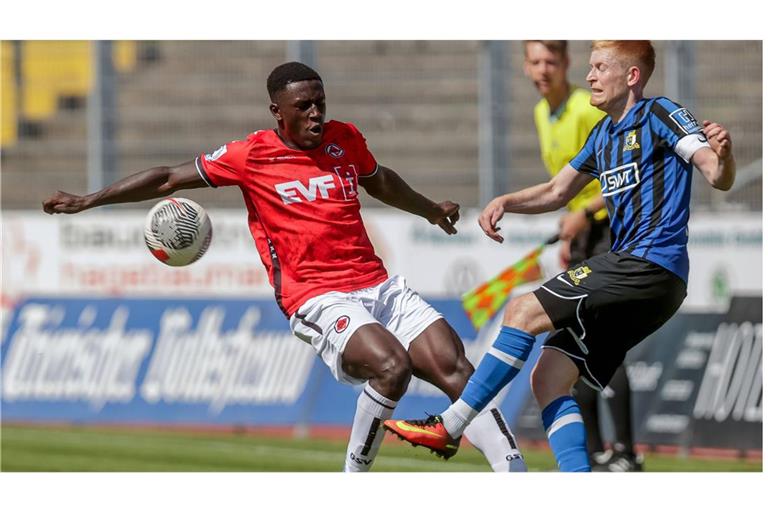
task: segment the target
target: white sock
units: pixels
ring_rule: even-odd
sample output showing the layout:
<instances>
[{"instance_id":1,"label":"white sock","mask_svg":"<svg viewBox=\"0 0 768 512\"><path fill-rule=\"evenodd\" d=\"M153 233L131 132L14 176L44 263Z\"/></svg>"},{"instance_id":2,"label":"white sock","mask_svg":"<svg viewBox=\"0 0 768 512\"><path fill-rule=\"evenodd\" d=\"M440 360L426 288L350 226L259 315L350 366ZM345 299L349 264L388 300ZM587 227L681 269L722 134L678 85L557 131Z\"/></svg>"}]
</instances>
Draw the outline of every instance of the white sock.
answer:
<instances>
[{"instance_id":1,"label":"white sock","mask_svg":"<svg viewBox=\"0 0 768 512\"><path fill-rule=\"evenodd\" d=\"M347 451L344 469L345 472L364 472L369 471L383 439L384 431L380 428L383 421L392 417L397 402L389 399L381 395L367 383L358 399Z\"/></svg>"},{"instance_id":2,"label":"white sock","mask_svg":"<svg viewBox=\"0 0 768 512\"><path fill-rule=\"evenodd\" d=\"M527 466L506 421L493 400L464 430L464 435L476 448L482 452L495 472L527 472Z\"/></svg>"},{"instance_id":3,"label":"white sock","mask_svg":"<svg viewBox=\"0 0 768 512\"><path fill-rule=\"evenodd\" d=\"M460 398L441 414L446 431L454 438L460 437L471 421L478 415L478 411L476 411Z\"/></svg>"}]
</instances>

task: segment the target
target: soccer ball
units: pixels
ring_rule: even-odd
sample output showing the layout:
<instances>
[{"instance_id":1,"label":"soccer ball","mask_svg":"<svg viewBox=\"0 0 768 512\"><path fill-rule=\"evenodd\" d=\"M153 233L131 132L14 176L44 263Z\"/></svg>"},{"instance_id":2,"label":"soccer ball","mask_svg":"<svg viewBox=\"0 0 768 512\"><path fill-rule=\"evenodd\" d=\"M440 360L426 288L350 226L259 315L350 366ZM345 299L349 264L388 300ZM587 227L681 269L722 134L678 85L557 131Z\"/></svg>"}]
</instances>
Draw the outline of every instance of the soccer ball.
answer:
<instances>
[{"instance_id":1,"label":"soccer ball","mask_svg":"<svg viewBox=\"0 0 768 512\"><path fill-rule=\"evenodd\" d=\"M198 204L188 199L180 198L168 198L157 203L149 212L146 218L144 236L146 244L152 254L160 261L171 266L183 266L188 265L199 259L208 249L212 236L212 226L207 212Z\"/></svg>"}]
</instances>

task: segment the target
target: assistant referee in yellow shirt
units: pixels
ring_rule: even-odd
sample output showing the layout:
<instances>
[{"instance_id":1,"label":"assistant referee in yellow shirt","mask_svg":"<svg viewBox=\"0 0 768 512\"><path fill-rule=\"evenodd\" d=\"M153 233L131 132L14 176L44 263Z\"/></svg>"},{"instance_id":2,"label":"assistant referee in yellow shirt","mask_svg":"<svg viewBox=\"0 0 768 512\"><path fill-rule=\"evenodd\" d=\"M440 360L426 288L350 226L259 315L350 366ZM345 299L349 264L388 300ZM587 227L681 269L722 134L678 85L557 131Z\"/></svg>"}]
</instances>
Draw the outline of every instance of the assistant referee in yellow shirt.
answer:
<instances>
[{"instance_id":1,"label":"assistant referee in yellow shirt","mask_svg":"<svg viewBox=\"0 0 768 512\"><path fill-rule=\"evenodd\" d=\"M566 76L569 63L567 41L530 40L525 42L525 73L542 97L535 107L534 117L540 143L542 161L551 175L556 175L580 150L592 129L605 114L590 104L590 91L569 84ZM631 419L630 390L625 368L620 366L607 389L613 396L608 400L616 431L616 440L611 449L605 451L598 420L597 391L581 381L575 386L575 397L581 409L588 436L588 444L593 470L618 472L643 470L641 462L634 452ZM598 181L593 181L567 204L568 212L560 220L560 263L565 269L590 257L610 250L611 240L608 218Z\"/></svg>"}]
</instances>

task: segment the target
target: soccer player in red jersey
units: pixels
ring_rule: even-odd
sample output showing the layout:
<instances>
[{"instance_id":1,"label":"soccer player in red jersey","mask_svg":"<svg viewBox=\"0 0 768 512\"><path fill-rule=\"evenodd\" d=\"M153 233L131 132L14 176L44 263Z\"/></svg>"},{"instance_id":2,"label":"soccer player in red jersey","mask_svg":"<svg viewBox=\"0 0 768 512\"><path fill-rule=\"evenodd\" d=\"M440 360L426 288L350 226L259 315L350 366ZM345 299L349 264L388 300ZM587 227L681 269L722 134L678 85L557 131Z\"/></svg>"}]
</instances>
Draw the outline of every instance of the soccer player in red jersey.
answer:
<instances>
[{"instance_id":1,"label":"soccer player in red jersey","mask_svg":"<svg viewBox=\"0 0 768 512\"><path fill-rule=\"evenodd\" d=\"M473 371L459 336L439 314L408 287L401 276L389 276L373 249L360 216L359 185L382 202L424 218L450 235L455 234L460 206L448 200L437 204L411 189L393 170L377 164L360 132L351 124L325 120L325 95L321 77L309 67L293 61L274 68L267 81L271 112L277 123L277 129L260 131L175 167L156 167L134 174L90 195L80 196L59 191L42 203L46 213L75 213L101 205L140 201L166 196L183 189L237 185L242 191L251 232L281 309L289 320L292 332L315 349L339 382L366 385L359 397L345 462L345 471L367 471L371 466L383 438L382 422L391 417L413 374L437 386L455 402ZM465 432L469 440L482 451L495 471L524 471L526 467L507 424L492 402ZM435 447L439 456L451 457L459 445Z\"/></svg>"}]
</instances>

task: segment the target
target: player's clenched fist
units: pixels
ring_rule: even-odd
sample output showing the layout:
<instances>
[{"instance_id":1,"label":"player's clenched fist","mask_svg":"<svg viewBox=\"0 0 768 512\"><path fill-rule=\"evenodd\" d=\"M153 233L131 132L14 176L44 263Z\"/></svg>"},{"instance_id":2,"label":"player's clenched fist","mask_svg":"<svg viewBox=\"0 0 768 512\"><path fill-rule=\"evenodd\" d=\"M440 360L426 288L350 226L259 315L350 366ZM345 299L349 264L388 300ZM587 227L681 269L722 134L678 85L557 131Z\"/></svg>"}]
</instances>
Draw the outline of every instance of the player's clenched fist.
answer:
<instances>
[{"instance_id":1,"label":"player's clenched fist","mask_svg":"<svg viewBox=\"0 0 768 512\"><path fill-rule=\"evenodd\" d=\"M60 191L58 191L42 203L43 209L47 214L64 213L70 214L73 213L77 213L85 209L85 197L75 195Z\"/></svg>"},{"instance_id":2,"label":"player's clenched fist","mask_svg":"<svg viewBox=\"0 0 768 512\"><path fill-rule=\"evenodd\" d=\"M489 202L481 214L478 221L481 228L488 237L500 243L505 239L498 233L499 229L497 226L498 221L502 218L505 212L503 199L502 197L498 197Z\"/></svg>"},{"instance_id":3,"label":"player's clenched fist","mask_svg":"<svg viewBox=\"0 0 768 512\"><path fill-rule=\"evenodd\" d=\"M732 145L730 133L721 125L704 119L703 124L703 132L712 148L720 159L725 159L731 157Z\"/></svg>"}]
</instances>

